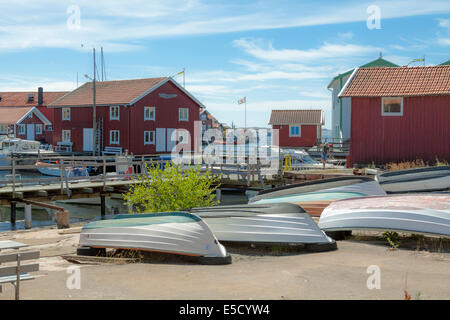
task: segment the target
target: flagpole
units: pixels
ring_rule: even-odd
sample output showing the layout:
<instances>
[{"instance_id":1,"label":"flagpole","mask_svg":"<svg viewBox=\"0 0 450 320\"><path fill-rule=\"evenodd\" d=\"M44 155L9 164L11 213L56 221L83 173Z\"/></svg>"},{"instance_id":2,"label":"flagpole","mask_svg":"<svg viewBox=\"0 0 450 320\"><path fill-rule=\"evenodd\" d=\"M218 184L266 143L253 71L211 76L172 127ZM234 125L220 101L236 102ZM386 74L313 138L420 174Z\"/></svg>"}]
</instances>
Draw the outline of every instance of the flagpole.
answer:
<instances>
[{"instance_id":1,"label":"flagpole","mask_svg":"<svg viewBox=\"0 0 450 320\"><path fill-rule=\"evenodd\" d=\"M185 89L185 68L183 68L183 86Z\"/></svg>"},{"instance_id":2,"label":"flagpole","mask_svg":"<svg viewBox=\"0 0 450 320\"><path fill-rule=\"evenodd\" d=\"M245 131L247 127L247 122L246 117L247 119L246 114L246 96L245 99Z\"/></svg>"}]
</instances>

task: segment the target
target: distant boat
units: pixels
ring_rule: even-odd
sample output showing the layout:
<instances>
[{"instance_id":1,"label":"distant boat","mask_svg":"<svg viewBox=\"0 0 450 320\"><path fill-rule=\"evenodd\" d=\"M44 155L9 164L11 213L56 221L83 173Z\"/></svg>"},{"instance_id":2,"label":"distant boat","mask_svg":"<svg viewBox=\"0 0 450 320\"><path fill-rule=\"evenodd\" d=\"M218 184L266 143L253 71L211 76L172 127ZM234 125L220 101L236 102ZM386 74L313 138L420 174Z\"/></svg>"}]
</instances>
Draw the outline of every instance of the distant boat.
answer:
<instances>
[{"instance_id":1,"label":"distant boat","mask_svg":"<svg viewBox=\"0 0 450 320\"><path fill-rule=\"evenodd\" d=\"M325 235L307 213L299 206L287 203L279 203L275 204L266 204L232 205L201 208L195 208L190 211L196 214L202 218L209 226L220 242L256 243L263 244L306 244L306 249L310 249L323 251L336 249L336 244L334 240Z\"/></svg>"},{"instance_id":2,"label":"distant boat","mask_svg":"<svg viewBox=\"0 0 450 320\"><path fill-rule=\"evenodd\" d=\"M10 158L15 154L28 155L37 157L40 154L48 153L52 153L52 151L40 149L41 145L38 141L19 139L21 138L8 137L0 137L0 166L10 166L11 162Z\"/></svg>"},{"instance_id":3,"label":"distant boat","mask_svg":"<svg viewBox=\"0 0 450 320\"><path fill-rule=\"evenodd\" d=\"M275 188L273 189L262 191L248 202L254 204L262 204L286 202L295 204L301 206L309 215L318 216L322 213L323 209L336 200L361 197L370 196L383 196L387 194L379 185L379 183L368 177L340 177L328 179L317 180Z\"/></svg>"},{"instance_id":4,"label":"distant boat","mask_svg":"<svg viewBox=\"0 0 450 320\"><path fill-rule=\"evenodd\" d=\"M336 201L329 205L323 212L319 221L319 227L325 231L337 231L363 229L369 230L392 231L396 231L446 236L450 236L450 194L418 194L396 195L381 197L371 197Z\"/></svg>"},{"instance_id":5,"label":"distant boat","mask_svg":"<svg viewBox=\"0 0 450 320\"><path fill-rule=\"evenodd\" d=\"M185 212L167 212L162 213L123 215L117 215L114 219L92 222L84 226L81 232L77 254L86 255L92 255L98 253L100 249L110 248L119 249L130 249L159 252L198 257L201 263L224 264L231 263L231 257L227 254L226 250L218 241L205 222L196 215Z\"/></svg>"},{"instance_id":6,"label":"distant boat","mask_svg":"<svg viewBox=\"0 0 450 320\"><path fill-rule=\"evenodd\" d=\"M426 192L435 191L444 191L450 189L450 166L438 166L434 167L416 168L397 171L385 172L377 175L375 179L379 182L382 188L388 193Z\"/></svg>"},{"instance_id":7,"label":"distant boat","mask_svg":"<svg viewBox=\"0 0 450 320\"><path fill-rule=\"evenodd\" d=\"M59 166L57 161L55 162L49 162L37 161L35 165L36 165L36 169L43 175L60 177L61 175L61 170ZM89 177L89 173L87 168L85 167L66 167L65 170L65 176L70 178L77 177Z\"/></svg>"}]
</instances>

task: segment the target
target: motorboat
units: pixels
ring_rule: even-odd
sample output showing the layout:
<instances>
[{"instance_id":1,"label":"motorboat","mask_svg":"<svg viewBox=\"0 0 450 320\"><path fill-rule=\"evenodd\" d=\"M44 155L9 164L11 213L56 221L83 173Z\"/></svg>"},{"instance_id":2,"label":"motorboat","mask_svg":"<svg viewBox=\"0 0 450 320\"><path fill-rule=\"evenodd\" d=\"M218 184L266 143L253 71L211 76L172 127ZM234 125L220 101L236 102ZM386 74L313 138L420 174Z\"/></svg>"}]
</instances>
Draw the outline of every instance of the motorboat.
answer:
<instances>
[{"instance_id":1,"label":"motorboat","mask_svg":"<svg viewBox=\"0 0 450 320\"><path fill-rule=\"evenodd\" d=\"M385 172L377 175L375 179L379 182L382 188L388 193L426 192L441 191L450 190L450 166L436 166L432 167L417 168L395 171Z\"/></svg>"},{"instance_id":2,"label":"motorboat","mask_svg":"<svg viewBox=\"0 0 450 320\"><path fill-rule=\"evenodd\" d=\"M15 154L19 154L22 156L37 156L41 154L48 154L53 152L49 150L45 150L41 149L41 143L37 141L27 140L5 136L0 138L0 166L11 166L11 157Z\"/></svg>"},{"instance_id":3,"label":"motorboat","mask_svg":"<svg viewBox=\"0 0 450 320\"><path fill-rule=\"evenodd\" d=\"M368 197L335 201L324 210L319 221L319 227L325 231L341 231L361 229L366 230L395 231L444 236L450 236L450 194L440 193L433 193L429 194L413 194L393 195L381 197Z\"/></svg>"},{"instance_id":4,"label":"motorboat","mask_svg":"<svg viewBox=\"0 0 450 320\"><path fill-rule=\"evenodd\" d=\"M324 251L336 249L336 243L323 232L306 212L300 207L296 205L288 203L231 205L201 208L194 208L190 212L200 216L208 225L219 241L226 243L230 242L260 244L304 244L307 250L314 251Z\"/></svg>"},{"instance_id":5,"label":"motorboat","mask_svg":"<svg viewBox=\"0 0 450 320\"><path fill-rule=\"evenodd\" d=\"M95 255L99 250L108 248L121 249L130 249L184 255L198 257L200 263L211 264L231 264L231 258L224 247L220 244L208 226L201 218L194 214L185 212L165 212L163 213L139 214L125 214L117 215L114 219L92 222L84 226L81 232L77 254L84 255Z\"/></svg>"},{"instance_id":6,"label":"motorboat","mask_svg":"<svg viewBox=\"0 0 450 320\"><path fill-rule=\"evenodd\" d=\"M43 175L61 177L61 169L58 161L37 161L35 165L37 170ZM64 177L73 178L80 177L89 177L89 173L87 168L83 166L75 166L73 167L66 167Z\"/></svg>"},{"instance_id":7,"label":"motorboat","mask_svg":"<svg viewBox=\"0 0 450 320\"><path fill-rule=\"evenodd\" d=\"M248 202L254 204L262 204L286 202L296 204L302 207L308 213L314 216L318 216L322 213L323 209L335 200L371 196L384 196L386 193L377 182L370 178L361 176L360 177L352 176L310 181L262 191Z\"/></svg>"}]
</instances>

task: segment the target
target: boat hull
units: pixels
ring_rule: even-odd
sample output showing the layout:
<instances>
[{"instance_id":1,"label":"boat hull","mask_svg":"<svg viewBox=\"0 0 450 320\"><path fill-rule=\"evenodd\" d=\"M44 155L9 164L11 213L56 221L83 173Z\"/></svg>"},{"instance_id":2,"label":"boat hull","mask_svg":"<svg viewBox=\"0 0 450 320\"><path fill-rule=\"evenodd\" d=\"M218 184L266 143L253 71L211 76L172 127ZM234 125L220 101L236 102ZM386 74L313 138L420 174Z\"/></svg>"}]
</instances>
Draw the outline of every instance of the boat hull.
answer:
<instances>
[{"instance_id":1,"label":"boat hull","mask_svg":"<svg viewBox=\"0 0 450 320\"><path fill-rule=\"evenodd\" d=\"M325 231L335 231L365 229L370 230L396 231L446 236L450 236L450 195L442 194L411 194L409 195L400 195L381 197L370 197L366 198L337 201L326 208L322 214L319 221L319 227Z\"/></svg>"},{"instance_id":2,"label":"boat hull","mask_svg":"<svg viewBox=\"0 0 450 320\"><path fill-rule=\"evenodd\" d=\"M334 240L326 236L308 214L301 207L288 203L279 203L281 204L247 205L240 205L222 206L206 208L195 208L191 211L198 215L208 224L212 231L220 241L225 242L256 243L265 244L318 244L331 245L329 249L335 249L335 245Z\"/></svg>"},{"instance_id":3,"label":"boat hull","mask_svg":"<svg viewBox=\"0 0 450 320\"><path fill-rule=\"evenodd\" d=\"M129 249L159 252L208 258L223 258L225 262L229 257L225 249L217 240L206 223L197 216L189 213L181 212L175 212L171 213L162 213L139 215L118 215L114 219L94 222L84 226L80 235L79 248L102 248Z\"/></svg>"}]
</instances>

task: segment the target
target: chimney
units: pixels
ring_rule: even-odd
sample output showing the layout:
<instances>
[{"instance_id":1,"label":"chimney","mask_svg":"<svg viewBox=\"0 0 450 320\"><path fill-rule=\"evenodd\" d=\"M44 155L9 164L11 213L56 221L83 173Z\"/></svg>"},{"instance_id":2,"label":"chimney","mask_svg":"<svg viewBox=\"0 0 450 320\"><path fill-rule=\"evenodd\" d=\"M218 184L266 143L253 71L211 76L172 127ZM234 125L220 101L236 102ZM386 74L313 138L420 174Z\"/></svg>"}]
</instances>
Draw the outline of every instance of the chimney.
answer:
<instances>
[{"instance_id":1,"label":"chimney","mask_svg":"<svg viewBox=\"0 0 450 320\"><path fill-rule=\"evenodd\" d=\"M43 104L43 89L44 88L40 87L38 89L38 106L42 106Z\"/></svg>"}]
</instances>

